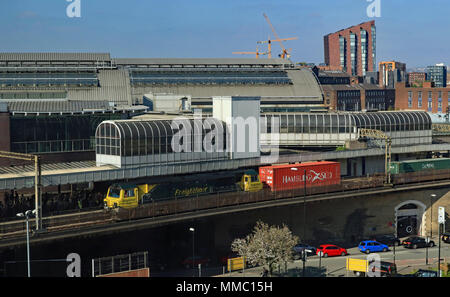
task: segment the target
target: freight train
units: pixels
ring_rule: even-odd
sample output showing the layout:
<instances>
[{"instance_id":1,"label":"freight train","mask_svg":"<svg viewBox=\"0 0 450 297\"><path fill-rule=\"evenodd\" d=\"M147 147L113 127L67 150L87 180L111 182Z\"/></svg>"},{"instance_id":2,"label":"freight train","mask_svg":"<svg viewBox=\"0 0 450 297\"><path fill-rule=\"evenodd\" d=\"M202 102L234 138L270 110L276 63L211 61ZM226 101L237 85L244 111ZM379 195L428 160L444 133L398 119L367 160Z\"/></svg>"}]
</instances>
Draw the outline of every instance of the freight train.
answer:
<instances>
[{"instance_id":1,"label":"freight train","mask_svg":"<svg viewBox=\"0 0 450 297\"><path fill-rule=\"evenodd\" d=\"M237 172L228 172L190 175L189 179L174 177L174 181L168 180L160 182L130 184L126 183L117 183L110 186L104 201L105 208L134 208L141 204L173 199L179 199L228 191L258 192L265 188L272 193L305 188L314 188L314 193L320 188L341 184L340 162L320 161L322 162L310 162L294 164L283 164L258 167L259 174L253 169ZM433 170L433 174L450 170L450 158L437 158L433 159L416 160L397 162L392 162L390 171L394 178L394 182L403 183L407 182L406 177L411 182L415 180L412 176L405 177L404 174L429 173ZM430 179L438 178L432 174ZM425 180L422 175L419 180ZM361 179L361 183L368 182Z\"/></svg>"},{"instance_id":2,"label":"freight train","mask_svg":"<svg viewBox=\"0 0 450 297\"><path fill-rule=\"evenodd\" d=\"M441 170L450 169L450 158L435 158L433 159L412 160L397 162L391 162L390 171L391 174L409 173L414 172L419 172L431 170Z\"/></svg>"},{"instance_id":3,"label":"freight train","mask_svg":"<svg viewBox=\"0 0 450 297\"><path fill-rule=\"evenodd\" d=\"M201 175L192 175L188 180L171 182L168 181L159 183L139 183L135 184L125 183L117 183L110 186L107 193L104 203L105 208L134 208L141 204L145 204L157 201L172 199L180 199L195 196L212 194L218 192L233 191L257 192L263 189L264 184L273 191L279 191L296 189L304 187L308 187L321 186L340 183L340 162L312 162L296 164L276 165L259 167L259 174L253 169L246 170L237 177L233 172L219 174Z\"/></svg>"},{"instance_id":4,"label":"freight train","mask_svg":"<svg viewBox=\"0 0 450 297\"><path fill-rule=\"evenodd\" d=\"M235 172L230 172L226 173L205 175L206 174L192 175L187 178L177 178L176 182L167 181L158 183L144 183L140 184L120 183L115 183L109 187L104 203L105 208L134 208L141 204L145 204L153 202L171 199L186 198L194 196L205 195L220 192L239 191L252 192L256 192L261 190L263 186L256 171L251 169L243 171L237 178Z\"/></svg>"}]
</instances>

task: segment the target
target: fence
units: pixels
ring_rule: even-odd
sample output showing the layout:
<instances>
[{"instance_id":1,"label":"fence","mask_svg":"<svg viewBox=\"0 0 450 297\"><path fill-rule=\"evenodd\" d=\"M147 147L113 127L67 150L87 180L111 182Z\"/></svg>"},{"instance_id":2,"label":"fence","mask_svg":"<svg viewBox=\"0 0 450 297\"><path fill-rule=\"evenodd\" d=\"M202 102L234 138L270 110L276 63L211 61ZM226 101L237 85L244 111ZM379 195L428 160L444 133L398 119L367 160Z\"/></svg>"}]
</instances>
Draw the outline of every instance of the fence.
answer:
<instances>
[{"instance_id":1,"label":"fence","mask_svg":"<svg viewBox=\"0 0 450 297\"><path fill-rule=\"evenodd\" d=\"M92 259L92 277L95 277L109 274L129 271L141 269L148 268L148 251L143 251L145 252L140 252L131 254L119 255L115 256Z\"/></svg>"}]
</instances>

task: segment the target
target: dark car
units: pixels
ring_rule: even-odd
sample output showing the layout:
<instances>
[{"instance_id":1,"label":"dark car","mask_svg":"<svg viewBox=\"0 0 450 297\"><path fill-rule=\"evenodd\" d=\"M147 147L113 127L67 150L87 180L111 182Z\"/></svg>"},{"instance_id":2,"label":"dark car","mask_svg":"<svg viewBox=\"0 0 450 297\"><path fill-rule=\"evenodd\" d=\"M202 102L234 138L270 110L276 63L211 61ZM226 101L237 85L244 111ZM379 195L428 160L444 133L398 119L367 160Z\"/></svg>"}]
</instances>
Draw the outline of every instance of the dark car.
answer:
<instances>
[{"instance_id":1,"label":"dark car","mask_svg":"<svg viewBox=\"0 0 450 297\"><path fill-rule=\"evenodd\" d=\"M402 242L402 245L406 248L414 248L412 249L427 247L434 247L435 245L434 241L431 240L427 243L426 239L422 237L409 237Z\"/></svg>"},{"instance_id":2,"label":"dark car","mask_svg":"<svg viewBox=\"0 0 450 297\"><path fill-rule=\"evenodd\" d=\"M295 245L293 249L294 249L294 258L297 259L301 258L303 250L307 250L307 255L309 256L316 255L317 251L317 248L314 247L307 244L300 243L296 245Z\"/></svg>"},{"instance_id":3,"label":"dark car","mask_svg":"<svg viewBox=\"0 0 450 297\"><path fill-rule=\"evenodd\" d=\"M438 277L438 275L437 271L428 270L424 270L420 269L418 271L411 275L411 276L416 277Z\"/></svg>"},{"instance_id":4,"label":"dark car","mask_svg":"<svg viewBox=\"0 0 450 297\"><path fill-rule=\"evenodd\" d=\"M381 277L391 277L398 276L396 264L389 262L384 261L380 261L379 272ZM367 274L359 271L355 271L355 275L361 277L365 276ZM377 272L377 266L374 266L372 270L373 274Z\"/></svg>"},{"instance_id":5,"label":"dark car","mask_svg":"<svg viewBox=\"0 0 450 297\"><path fill-rule=\"evenodd\" d=\"M376 241L385 244L389 246L398 246L401 244L401 240L395 236L393 235L387 234L389 235L377 235L372 239Z\"/></svg>"},{"instance_id":6,"label":"dark car","mask_svg":"<svg viewBox=\"0 0 450 297\"><path fill-rule=\"evenodd\" d=\"M442 236L442 241L446 243L450 243L450 233L443 233Z\"/></svg>"},{"instance_id":7,"label":"dark car","mask_svg":"<svg viewBox=\"0 0 450 297\"><path fill-rule=\"evenodd\" d=\"M381 261L380 264L380 268L381 276L396 276L397 274L397 269L396 264L389 262Z\"/></svg>"}]
</instances>

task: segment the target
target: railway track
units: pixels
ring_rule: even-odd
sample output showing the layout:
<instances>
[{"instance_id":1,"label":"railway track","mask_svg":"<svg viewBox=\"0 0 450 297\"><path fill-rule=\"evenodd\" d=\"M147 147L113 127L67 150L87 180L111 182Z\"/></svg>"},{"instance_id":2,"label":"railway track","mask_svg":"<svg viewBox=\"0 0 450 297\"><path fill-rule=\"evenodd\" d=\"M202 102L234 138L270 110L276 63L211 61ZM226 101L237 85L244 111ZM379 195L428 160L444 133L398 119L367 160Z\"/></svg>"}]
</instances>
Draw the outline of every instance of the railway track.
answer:
<instances>
[{"instance_id":1,"label":"railway track","mask_svg":"<svg viewBox=\"0 0 450 297\"><path fill-rule=\"evenodd\" d=\"M142 206L134 209L100 210L77 212L44 217L43 224L44 233L56 233L60 231L74 231L90 227L106 225L116 222L123 222L141 219L181 214L196 211L229 207L257 203L263 205L272 201L287 202L306 195L308 201L320 200L339 195L346 194L350 195L365 192L372 193L377 191L383 192L394 186L397 190L428 187L450 184L450 169L431 176L413 174L408 177L399 175L394 180L392 187L387 187L383 184L384 176L376 176L360 178L343 179L340 185L334 185L326 187L308 188L306 194L303 189L277 192L271 192L268 188L256 193L240 192L228 192L182 199L157 202ZM0 240L25 236L26 230L24 219L0 223ZM30 230L34 230L35 226L34 220L30 220Z\"/></svg>"}]
</instances>

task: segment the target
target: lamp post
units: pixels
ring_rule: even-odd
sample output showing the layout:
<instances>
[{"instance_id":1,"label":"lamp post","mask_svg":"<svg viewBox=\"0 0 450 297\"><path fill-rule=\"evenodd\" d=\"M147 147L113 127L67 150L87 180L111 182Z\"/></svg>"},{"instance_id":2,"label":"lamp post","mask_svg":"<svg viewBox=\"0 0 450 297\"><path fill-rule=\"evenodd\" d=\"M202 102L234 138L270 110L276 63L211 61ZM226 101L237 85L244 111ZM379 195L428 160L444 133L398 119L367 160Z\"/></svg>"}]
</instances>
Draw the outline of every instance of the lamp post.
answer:
<instances>
[{"instance_id":1,"label":"lamp post","mask_svg":"<svg viewBox=\"0 0 450 297\"><path fill-rule=\"evenodd\" d=\"M30 253L29 234L29 219L31 216L36 214L36 210L28 210L24 213L19 213L15 216L20 217L25 217L26 223L26 227L27 245L27 274L29 278L31 276L30 267Z\"/></svg>"},{"instance_id":2,"label":"lamp post","mask_svg":"<svg viewBox=\"0 0 450 297\"><path fill-rule=\"evenodd\" d=\"M430 231L430 237L431 239L433 235L432 235L433 219L433 211L432 213L433 205L433 200L436 196L436 194L431 194L430 197L430 220L431 224Z\"/></svg>"},{"instance_id":3,"label":"lamp post","mask_svg":"<svg viewBox=\"0 0 450 297\"><path fill-rule=\"evenodd\" d=\"M438 277L441 277L441 223L438 223L439 240L438 253Z\"/></svg>"},{"instance_id":4,"label":"lamp post","mask_svg":"<svg viewBox=\"0 0 450 297\"><path fill-rule=\"evenodd\" d=\"M394 225L394 234L393 251L393 260L395 266L396 263L396 251L397 237L396 226L396 222Z\"/></svg>"},{"instance_id":5,"label":"lamp post","mask_svg":"<svg viewBox=\"0 0 450 297\"><path fill-rule=\"evenodd\" d=\"M192 232L192 251L193 255L192 260L193 276L194 278L195 276L195 269L194 267L195 261L194 262L195 257L195 230L192 226L191 228L190 226L189 231Z\"/></svg>"}]
</instances>

